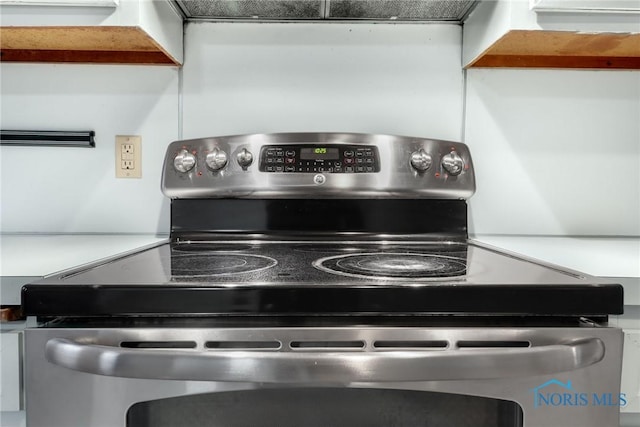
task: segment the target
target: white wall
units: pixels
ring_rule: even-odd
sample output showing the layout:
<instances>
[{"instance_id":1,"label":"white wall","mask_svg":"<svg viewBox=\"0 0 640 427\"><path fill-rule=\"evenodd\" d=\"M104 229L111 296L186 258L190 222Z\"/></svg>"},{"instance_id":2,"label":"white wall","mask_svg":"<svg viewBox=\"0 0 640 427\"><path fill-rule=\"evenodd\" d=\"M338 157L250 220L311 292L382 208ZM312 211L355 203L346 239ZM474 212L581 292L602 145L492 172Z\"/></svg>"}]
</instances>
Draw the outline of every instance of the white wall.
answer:
<instances>
[{"instance_id":1,"label":"white wall","mask_svg":"<svg viewBox=\"0 0 640 427\"><path fill-rule=\"evenodd\" d=\"M299 131L342 131L396 134L460 140L462 127L462 113L461 26L451 25L301 24L214 23L192 23L187 26L185 37L184 92L184 138L191 138L230 134Z\"/></svg>"},{"instance_id":2,"label":"white wall","mask_svg":"<svg viewBox=\"0 0 640 427\"><path fill-rule=\"evenodd\" d=\"M471 231L477 233L566 235L640 235L640 71L501 70L495 69L472 69L467 72L467 90L465 140L470 147L475 163L478 191L471 201Z\"/></svg>"},{"instance_id":3,"label":"white wall","mask_svg":"<svg viewBox=\"0 0 640 427\"><path fill-rule=\"evenodd\" d=\"M167 232L169 221L168 204L160 190L160 175L165 147L178 137L178 69L170 67L32 64L5 64L0 64L1 80L1 104L0 125L1 129L36 130L94 130L96 134L96 148L0 147L0 169L1 232L98 232L143 233ZM142 179L115 179L115 135L142 135Z\"/></svg>"}]
</instances>

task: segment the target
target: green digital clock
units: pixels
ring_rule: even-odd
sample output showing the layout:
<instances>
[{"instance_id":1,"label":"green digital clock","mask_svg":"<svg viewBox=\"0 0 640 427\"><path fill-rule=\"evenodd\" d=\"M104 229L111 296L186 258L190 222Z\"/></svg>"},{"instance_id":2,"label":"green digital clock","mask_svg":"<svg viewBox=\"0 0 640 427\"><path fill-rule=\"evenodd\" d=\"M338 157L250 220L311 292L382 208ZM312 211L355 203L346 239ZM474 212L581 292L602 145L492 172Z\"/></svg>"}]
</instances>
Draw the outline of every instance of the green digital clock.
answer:
<instances>
[{"instance_id":1,"label":"green digital clock","mask_svg":"<svg viewBox=\"0 0 640 427\"><path fill-rule=\"evenodd\" d=\"M303 160L319 161L330 160L338 160L340 155L338 148L330 147L305 147L300 149L300 159Z\"/></svg>"}]
</instances>

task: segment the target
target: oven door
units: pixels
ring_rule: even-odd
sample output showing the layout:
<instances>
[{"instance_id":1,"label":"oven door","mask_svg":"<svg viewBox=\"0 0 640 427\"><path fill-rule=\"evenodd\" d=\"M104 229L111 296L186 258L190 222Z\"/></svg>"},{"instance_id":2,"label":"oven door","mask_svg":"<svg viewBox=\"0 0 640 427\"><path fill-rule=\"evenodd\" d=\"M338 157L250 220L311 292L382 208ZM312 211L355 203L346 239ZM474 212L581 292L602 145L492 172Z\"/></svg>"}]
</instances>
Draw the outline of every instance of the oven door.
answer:
<instances>
[{"instance_id":1,"label":"oven door","mask_svg":"<svg viewBox=\"0 0 640 427\"><path fill-rule=\"evenodd\" d=\"M618 427L619 405L624 404L624 397L619 395L621 366L622 332L614 328L394 328L317 327L309 328L216 328L28 329L25 335L27 366L27 423L29 427L118 426L136 427L187 426L272 426L283 427L396 426L589 427Z\"/></svg>"}]
</instances>

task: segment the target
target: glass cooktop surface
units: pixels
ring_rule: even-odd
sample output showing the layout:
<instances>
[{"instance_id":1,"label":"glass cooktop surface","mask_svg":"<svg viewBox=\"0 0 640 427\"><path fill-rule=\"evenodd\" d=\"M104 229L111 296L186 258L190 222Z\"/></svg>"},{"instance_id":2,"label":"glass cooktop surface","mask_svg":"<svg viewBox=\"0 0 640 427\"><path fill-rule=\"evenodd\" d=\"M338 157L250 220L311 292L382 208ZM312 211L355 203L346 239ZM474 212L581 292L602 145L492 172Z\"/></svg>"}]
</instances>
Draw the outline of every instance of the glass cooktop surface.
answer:
<instances>
[{"instance_id":1,"label":"glass cooktop surface","mask_svg":"<svg viewBox=\"0 0 640 427\"><path fill-rule=\"evenodd\" d=\"M325 286L333 284L352 286L421 286L451 283L504 285L527 284L585 284L585 276L509 255L471 243L440 243L290 242L195 242L191 243L169 243L112 261L78 270L49 279L49 283L109 285L141 285L186 284L210 287L223 286Z\"/></svg>"},{"instance_id":2,"label":"glass cooktop surface","mask_svg":"<svg viewBox=\"0 0 640 427\"><path fill-rule=\"evenodd\" d=\"M401 313L412 314L421 313L588 314L614 314L622 310L622 287L600 279L521 257L470 241L447 242L363 241L222 241L169 243L50 277L24 287L22 295L25 312L38 315L187 314L237 313L254 314L287 313Z\"/></svg>"}]
</instances>

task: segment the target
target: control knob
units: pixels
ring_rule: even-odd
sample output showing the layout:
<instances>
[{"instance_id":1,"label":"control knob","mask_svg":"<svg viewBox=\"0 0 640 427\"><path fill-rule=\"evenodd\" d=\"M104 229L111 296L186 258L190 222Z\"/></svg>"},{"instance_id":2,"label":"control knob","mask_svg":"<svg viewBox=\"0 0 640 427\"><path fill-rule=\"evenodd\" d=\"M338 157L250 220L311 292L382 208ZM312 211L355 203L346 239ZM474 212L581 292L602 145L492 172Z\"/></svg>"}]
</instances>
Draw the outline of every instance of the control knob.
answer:
<instances>
[{"instance_id":1,"label":"control knob","mask_svg":"<svg viewBox=\"0 0 640 427\"><path fill-rule=\"evenodd\" d=\"M417 151L414 151L411 155L410 162L412 167L416 170L420 172L424 172L430 167L432 163L432 159L430 155L425 152L423 148Z\"/></svg>"},{"instance_id":2,"label":"control knob","mask_svg":"<svg viewBox=\"0 0 640 427\"><path fill-rule=\"evenodd\" d=\"M237 161L240 166L244 169L251 165L253 161L253 157L252 153L245 148L244 148L238 153L237 157Z\"/></svg>"},{"instance_id":3,"label":"control knob","mask_svg":"<svg viewBox=\"0 0 640 427\"><path fill-rule=\"evenodd\" d=\"M189 171L194 167L196 163L196 159L194 155L185 149L182 149L175 157L173 163L175 169L180 172L185 173Z\"/></svg>"},{"instance_id":4,"label":"control knob","mask_svg":"<svg viewBox=\"0 0 640 427\"><path fill-rule=\"evenodd\" d=\"M451 151L449 154L444 156L442 160L442 166L450 175L454 176L458 175L462 172L463 168L463 160L455 151Z\"/></svg>"},{"instance_id":5,"label":"control knob","mask_svg":"<svg viewBox=\"0 0 640 427\"><path fill-rule=\"evenodd\" d=\"M213 171L217 171L222 169L226 166L227 162L227 154L222 150L218 148L214 148L206 157L205 161L209 169Z\"/></svg>"}]
</instances>

